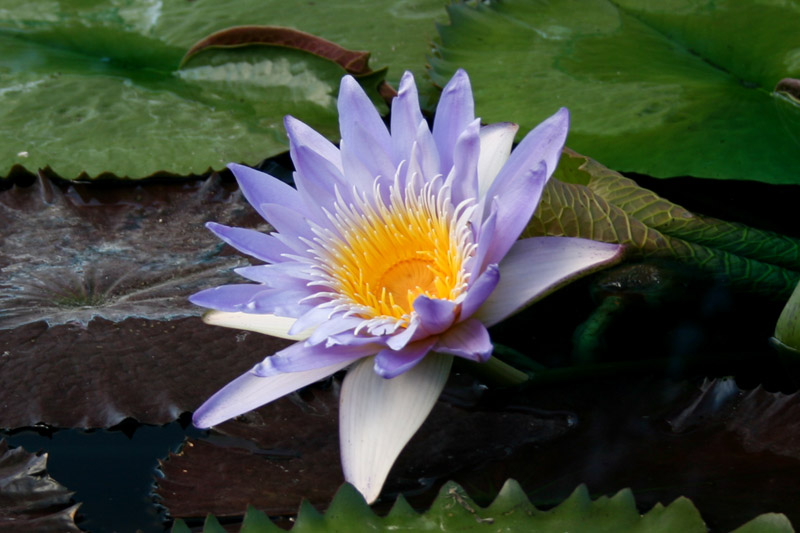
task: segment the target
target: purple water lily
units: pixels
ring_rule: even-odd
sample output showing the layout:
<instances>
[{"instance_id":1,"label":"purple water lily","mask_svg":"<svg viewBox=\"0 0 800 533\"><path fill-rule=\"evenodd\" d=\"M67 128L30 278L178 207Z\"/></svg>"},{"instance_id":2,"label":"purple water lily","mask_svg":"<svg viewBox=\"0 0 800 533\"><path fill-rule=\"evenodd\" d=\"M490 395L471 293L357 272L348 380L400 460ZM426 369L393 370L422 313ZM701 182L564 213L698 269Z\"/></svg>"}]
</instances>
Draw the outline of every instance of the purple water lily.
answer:
<instances>
[{"instance_id":1,"label":"purple water lily","mask_svg":"<svg viewBox=\"0 0 800 533\"><path fill-rule=\"evenodd\" d=\"M487 329L564 282L618 259L620 246L580 239L546 237L517 240L538 205L544 186L557 165L568 130L569 114L563 108L528 134L512 154L511 147L518 126L506 122L482 127L476 118L469 78L459 70L443 90L431 130L421 114L413 75L405 73L391 107L391 134L359 84L349 75L342 80L338 101L342 142L338 148L294 117L286 118L296 189L270 176L241 165L230 165L248 202L278 231L268 234L211 223L207 227L231 246L269 264L236 269L239 274L255 283L220 286L192 295L191 302L217 310L206 313L205 322L297 340L295 344L269 357L216 393L195 412L194 425L205 428L250 410L348 367L340 397L340 439L344 476L371 502L377 498L393 462L429 413L443 389L454 356L482 363L491 358L492 346Z\"/></svg>"}]
</instances>

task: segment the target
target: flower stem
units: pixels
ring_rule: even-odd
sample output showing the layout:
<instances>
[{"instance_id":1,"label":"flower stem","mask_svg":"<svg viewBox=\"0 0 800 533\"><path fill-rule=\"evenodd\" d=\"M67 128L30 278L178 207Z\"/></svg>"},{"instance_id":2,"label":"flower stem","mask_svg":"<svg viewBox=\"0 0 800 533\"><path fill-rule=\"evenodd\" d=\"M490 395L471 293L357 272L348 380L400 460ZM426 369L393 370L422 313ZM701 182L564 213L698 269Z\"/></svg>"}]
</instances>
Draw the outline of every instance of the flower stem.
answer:
<instances>
[{"instance_id":1,"label":"flower stem","mask_svg":"<svg viewBox=\"0 0 800 533\"><path fill-rule=\"evenodd\" d=\"M499 386L514 386L519 385L528 381L529 375L517 369L493 356L485 363L477 363L469 361L459 360L468 368L470 373L479 377L489 384Z\"/></svg>"}]
</instances>

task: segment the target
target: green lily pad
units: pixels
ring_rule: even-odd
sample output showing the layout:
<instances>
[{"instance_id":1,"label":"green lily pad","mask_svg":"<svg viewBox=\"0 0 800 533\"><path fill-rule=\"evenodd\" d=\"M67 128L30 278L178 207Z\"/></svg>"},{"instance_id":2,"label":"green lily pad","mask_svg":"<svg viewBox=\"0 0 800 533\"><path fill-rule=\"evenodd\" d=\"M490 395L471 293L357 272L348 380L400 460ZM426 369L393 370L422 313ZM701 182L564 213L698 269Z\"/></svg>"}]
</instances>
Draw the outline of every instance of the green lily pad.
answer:
<instances>
[{"instance_id":1,"label":"green lily pad","mask_svg":"<svg viewBox=\"0 0 800 533\"><path fill-rule=\"evenodd\" d=\"M800 2L737 1L683 1L643 2L639 0L572 2L565 0L536 3L518 1L459 3L448 7L451 24L439 27L441 42L431 60L433 80L443 84L458 67L470 72L478 110L487 122L513 120L522 124L523 133L563 105L573 112L569 145L604 162L612 168L662 177L689 175L700 177L759 180L771 183L800 183L800 106L787 90L785 81L776 92L776 85L784 78L800 78Z\"/></svg>"},{"instance_id":2,"label":"green lily pad","mask_svg":"<svg viewBox=\"0 0 800 533\"><path fill-rule=\"evenodd\" d=\"M779 234L696 214L640 186L635 182L589 158L566 148L554 176L545 188L540 205L522 236L553 235L579 237L624 244L634 253L647 258L664 258L679 261L744 290L785 299L800 280L800 241Z\"/></svg>"},{"instance_id":3,"label":"green lily pad","mask_svg":"<svg viewBox=\"0 0 800 533\"><path fill-rule=\"evenodd\" d=\"M254 165L289 148L281 121L287 113L305 121L333 140L338 140L336 100L340 78L348 71L338 63L303 50L282 46L250 46L233 49L210 48L203 50L179 71L182 56L198 41L225 28L245 24L295 27L350 49L372 51L373 62L393 65L392 80L398 79L405 68L421 67L429 41L419 27L434 29L433 20L446 16L437 0L387 2L370 9L372 16L365 16L363 3L351 2L303 4L241 0L223 3L208 1L156 3L146 0L82 2L65 0L55 2L42 0L0 10L0 133L7 140L0 149L0 177L47 167L55 174L65 178L187 176L220 169L230 161ZM367 89L374 93L380 79L369 78ZM376 18L392 23L374 24Z\"/></svg>"},{"instance_id":4,"label":"green lily pad","mask_svg":"<svg viewBox=\"0 0 800 533\"><path fill-rule=\"evenodd\" d=\"M570 531L617 532L646 532L651 533L681 531L688 533L705 533L707 529L698 511L687 498L679 498L666 507L659 504L643 515L637 510L632 492L628 490L621 491L611 498L604 496L592 501L585 486L578 487L569 498L552 510L542 511L533 506L517 482L509 479L494 501L486 509L477 505L458 484L450 482L443 486L429 510L423 514L417 514L401 496L390 513L382 518L374 514L358 492L348 484L342 485L324 516L317 512L310 504L303 503L292 531L296 533L351 531L455 531L517 532L536 531L541 533ZM768 514L759 517L738 529L736 533L755 531L767 533L786 533L794 531L784 515ZM241 533L268 533L280 531L264 514L250 507L240 530ZM223 530L214 516L208 516L203 531L209 533ZM177 521L172 533L182 533L190 531L183 521Z\"/></svg>"}]
</instances>

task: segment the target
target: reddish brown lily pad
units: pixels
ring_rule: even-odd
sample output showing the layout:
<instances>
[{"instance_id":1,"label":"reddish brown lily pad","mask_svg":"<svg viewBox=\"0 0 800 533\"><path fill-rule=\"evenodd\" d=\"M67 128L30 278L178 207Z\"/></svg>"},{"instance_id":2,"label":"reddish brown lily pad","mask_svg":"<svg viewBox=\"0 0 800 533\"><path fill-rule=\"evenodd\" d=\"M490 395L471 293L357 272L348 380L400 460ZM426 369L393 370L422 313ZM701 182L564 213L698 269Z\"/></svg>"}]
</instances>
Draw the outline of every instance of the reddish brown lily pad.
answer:
<instances>
[{"instance_id":1,"label":"reddish brown lily pad","mask_svg":"<svg viewBox=\"0 0 800 533\"><path fill-rule=\"evenodd\" d=\"M72 504L72 493L49 476L46 471L47 454L30 454L20 447L10 450L5 440L0 440L0 531L11 533L18 532L62 533L66 532L81 531L75 524L75 514L80 504Z\"/></svg>"},{"instance_id":2,"label":"reddish brown lily pad","mask_svg":"<svg viewBox=\"0 0 800 533\"><path fill-rule=\"evenodd\" d=\"M186 297L199 290L237 280L231 268L249 263L203 227L207 220L258 228L259 220L232 183L215 176L205 181L142 186L65 185L41 178L33 185L0 191L0 224L4 225L0 263L0 427L20 427L42 423L64 427L109 427L131 416L144 423L161 424L174 420L181 412L193 410L212 393L265 356L286 345L284 341L250 333L207 326L198 319L204 310L189 303Z\"/></svg>"},{"instance_id":3,"label":"reddish brown lily pad","mask_svg":"<svg viewBox=\"0 0 800 533\"><path fill-rule=\"evenodd\" d=\"M173 517L202 517L209 511L218 516L242 516L249 503L271 515L294 514L303 497L319 507L326 506L343 480L339 458L338 435L338 380L331 387L315 386L275 402L217 428L220 433L209 440L189 440L180 453L171 455L160 465L165 477L158 482L157 493ZM503 456L523 444L547 442L567 432L572 426L572 419L567 414L526 411L498 412L457 407L447 401L439 401L428 419L403 452L389 477L385 494L426 489L436 480ZM465 389L451 384L448 391Z\"/></svg>"}]
</instances>

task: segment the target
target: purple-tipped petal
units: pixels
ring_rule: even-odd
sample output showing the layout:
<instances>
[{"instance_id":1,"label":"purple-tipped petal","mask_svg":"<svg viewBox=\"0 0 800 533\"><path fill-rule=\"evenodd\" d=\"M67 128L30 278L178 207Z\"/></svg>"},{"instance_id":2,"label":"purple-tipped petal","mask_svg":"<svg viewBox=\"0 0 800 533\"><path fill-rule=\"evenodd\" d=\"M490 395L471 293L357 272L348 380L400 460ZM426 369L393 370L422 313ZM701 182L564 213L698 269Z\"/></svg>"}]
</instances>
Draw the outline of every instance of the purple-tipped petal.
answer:
<instances>
[{"instance_id":1,"label":"purple-tipped petal","mask_svg":"<svg viewBox=\"0 0 800 533\"><path fill-rule=\"evenodd\" d=\"M333 365L304 372L298 372L281 374L265 378L258 377L250 372L245 373L228 384L201 405L193 415L193 424L199 428L207 428L254 409L303 387L327 377L347 366L350 362L340 362Z\"/></svg>"},{"instance_id":2,"label":"purple-tipped petal","mask_svg":"<svg viewBox=\"0 0 800 533\"><path fill-rule=\"evenodd\" d=\"M578 238L554 237L537 237L518 241L500 264L500 281L495 289L474 316L487 326L492 326L524 307L554 291L572 280L604 268L621 260L624 248L619 245Z\"/></svg>"},{"instance_id":3,"label":"purple-tipped petal","mask_svg":"<svg viewBox=\"0 0 800 533\"><path fill-rule=\"evenodd\" d=\"M306 285L313 277L308 265L293 261L288 261L281 263L234 268L234 270L237 274L255 282L261 283L271 288L279 288L283 287L285 283L294 283L296 280Z\"/></svg>"},{"instance_id":4,"label":"purple-tipped petal","mask_svg":"<svg viewBox=\"0 0 800 533\"><path fill-rule=\"evenodd\" d=\"M262 217L267 218L261 210L261 205L267 203L277 203L295 210L303 210L303 203L296 189L272 176L243 165L231 163L227 166L233 173L244 196Z\"/></svg>"},{"instance_id":5,"label":"purple-tipped petal","mask_svg":"<svg viewBox=\"0 0 800 533\"><path fill-rule=\"evenodd\" d=\"M294 150L299 147L306 147L332 163L340 172L342 171L341 156L338 148L322 135L301 121L289 116L285 116L284 123L290 142L290 154L295 162L295 155Z\"/></svg>"},{"instance_id":6,"label":"purple-tipped petal","mask_svg":"<svg viewBox=\"0 0 800 533\"><path fill-rule=\"evenodd\" d=\"M207 222L206 227L227 244L248 255L267 262L274 263L285 261L283 254L295 253L292 249L273 236L254 230L227 226L213 222Z\"/></svg>"},{"instance_id":7,"label":"purple-tipped petal","mask_svg":"<svg viewBox=\"0 0 800 533\"><path fill-rule=\"evenodd\" d=\"M500 278L499 265L493 264L488 266L485 270L469 288L466 296L461 305L461 317L466 318L470 317L475 313L491 294L495 289L499 282Z\"/></svg>"},{"instance_id":8,"label":"purple-tipped petal","mask_svg":"<svg viewBox=\"0 0 800 533\"><path fill-rule=\"evenodd\" d=\"M464 129L475 119L474 112L474 104L470 82L466 73L463 69L459 69L444 88L437 106L433 128L433 136L439 150L440 160L440 172L446 175L453 165L453 157L456 141Z\"/></svg>"},{"instance_id":9,"label":"purple-tipped petal","mask_svg":"<svg viewBox=\"0 0 800 533\"><path fill-rule=\"evenodd\" d=\"M391 111L391 133L393 149L393 162L396 167L402 160L408 160L412 145L416 141L418 125L424 120L420 109L417 90L412 72L406 71L402 77L399 86L397 95L392 102Z\"/></svg>"},{"instance_id":10,"label":"purple-tipped petal","mask_svg":"<svg viewBox=\"0 0 800 533\"><path fill-rule=\"evenodd\" d=\"M296 318L302 316L311 308L316 304L308 302L300 302L314 293L314 290L305 286L293 287L295 288L274 289L270 289L260 292L252 297L245 305L240 308L235 310L245 312L261 314L274 314L279 316L283 316ZM223 309L226 310L233 310L235 309Z\"/></svg>"},{"instance_id":11,"label":"purple-tipped petal","mask_svg":"<svg viewBox=\"0 0 800 533\"><path fill-rule=\"evenodd\" d=\"M400 331L400 332L391 336L386 343L392 350L400 350L413 340L419 331L420 323L419 318L412 318L412 319L408 326ZM389 332L387 332L376 329L369 332L376 335L383 335Z\"/></svg>"},{"instance_id":12,"label":"purple-tipped petal","mask_svg":"<svg viewBox=\"0 0 800 533\"><path fill-rule=\"evenodd\" d=\"M302 237L310 240L314 238L315 236L306 217L306 210L297 211L291 208L278 204L271 203L261 205L261 209L264 215L270 223L286 241L292 247L295 252L305 253L309 247L297 238Z\"/></svg>"},{"instance_id":13,"label":"purple-tipped petal","mask_svg":"<svg viewBox=\"0 0 800 533\"><path fill-rule=\"evenodd\" d=\"M483 197L498 174L509 158L515 136L519 128L517 124L506 122L490 124L480 129L480 154L478 164L478 176L479 186L478 197Z\"/></svg>"},{"instance_id":14,"label":"purple-tipped petal","mask_svg":"<svg viewBox=\"0 0 800 533\"><path fill-rule=\"evenodd\" d=\"M311 332L307 330L299 329L294 332L290 332L296 322L294 318L265 314L255 314L236 312L210 311L203 314L202 321L207 324L250 331L291 340L304 340L308 338Z\"/></svg>"},{"instance_id":15,"label":"purple-tipped petal","mask_svg":"<svg viewBox=\"0 0 800 533\"><path fill-rule=\"evenodd\" d=\"M522 175L539 166L542 161L545 165L545 179L550 178L558 163L567 135L569 127L569 112L565 107L560 110L531 130L514 150L488 189L487 199L500 194L509 187L509 182L515 181Z\"/></svg>"},{"instance_id":16,"label":"purple-tipped petal","mask_svg":"<svg viewBox=\"0 0 800 533\"><path fill-rule=\"evenodd\" d=\"M496 231L489 242L489 246L483 261L486 264L498 263L505 255L518 238L528 223L538 205L543 190L547 180L547 170L545 165L542 161L537 168L530 170L517 179L507 184L507 188L499 192L496 198L497 218L495 223Z\"/></svg>"},{"instance_id":17,"label":"purple-tipped petal","mask_svg":"<svg viewBox=\"0 0 800 533\"><path fill-rule=\"evenodd\" d=\"M310 345L321 343L330 337L353 329L359 325L364 320L358 317L352 316L344 317L339 316L331 318L318 326L307 342Z\"/></svg>"},{"instance_id":18,"label":"purple-tipped petal","mask_svg":"<svg viewBox=\"0 0 800 533\"><path fill-rule=\"evenodd\" d=\"M420 295L414 301L413 306L419 317L420 325L428 334L433 335L440 333L450 327L455 321L457 317L456 312L457 304L451 300L433 299L424 295Z\"/></svg>"},{"instance_id":19,"label":"purple-tipped petal","mask_svg":"<svg viewBox=\"0 0 800 533\"><path fill-rule=\"evenodd\" d=\"M481 145L480 134L480 120L476 119L465 127L455 144L453 159L452 178L451 184L452 190L452 203L457 205L466 199L473 199L477 197L478 191L478 164Z\"/></svg>"},{"instance_id":20,"label":"purple-tipped petal","mask_svg":"<svg viewBox=\"0 0 800 533\"><path fill-rule=\"evenodd\" d=\"M259 376L268 376L278 373L301 372L337 364L341 362L351 362L360 358L373 355L382 348L378 345L366 345L358 346L338 345L327 347L319 345L309 346L303 342L298 342L266 358L250 371Z\"/></svg>"},{"instance_id":21,"label":"purple-tipped petal","mask_svg":"<svg viewBox=\"0 0 800 533\"><path fill-rule=\"evenodd\" d=\"M439 397L447 379L452 362L452 357L436 354L430 354L408 371L392 379L384 379L375 373L372 360L366 358L349 370L343 383L340 396L340 448L345 479L356 487L370 504L377 499L388 474L398 455L427 417Z\"/></svg>"},{"instance_id":22,"label":"purple-tipped petal","mask_svg":"<svg viewBox=\"0 0 800 533\"><path fill-rule=\"evenodd\" d=\"M299 317L289 331L290 334L296 334L309 329L315 328L320 324L329 319L331 314L331 309L327 308L323 309L318 307L314 307Z\"/></svg>"},{"instance_id":23,"label":"purple-tipped petal","mask_svg":"<svg viewBox=\"0 0 800 533\"><path fill-rule=\"evenodd\" d=\"M490 357L493 350L489 334L484 325L477 319L467 319L450 329L440 336L434 349L438 352L457 356L478 362L486 362Z\"/></svg>"},{"instance_id":24,"label":"purple-tipped petal","mask_svg":"<svg viewBox=\"0 0 800 533\"><path fill-rule=\"evenodd\" d=\"M346 186L347 182L341 173L332 162L305 146L296 147L295 154L292 159L297 170L294 174L295 184L304 204L306 212L314 214L314 220L320 223L325 223L327 218L323 211L323 207L329 210L336 199L336 188L345 193L350 194L350 186Z\"/></svg>"},{"instance_id":25,"label":"purple-tipped petal","mask_svg":"<svg viewBox=\"0 0 800 533\"><path fill-rule=\"evenodd\" d=\"M378 352L375 358L374 367L374 371L380 376L387 379L392 379L416 366L428 353L437 341L437 337L428 337L428 338L415 342L409 344L400 350L385 349Z\"/></svg>"},{"instance_id":26,"label":"purple-tipped petal","mask_svg":"<svg viewBox=\"0 0 800 533\"><path fill-rule=\"evenodd\" d=\"M494 240L495 233L497 226L497 212L499 209L498 203L495 197L491 204L489 216L481 223L479 219L480 213L474 213L472 223L480 226L478 237L477 248L474 255L471 259L470 271L472 276L476 276L486 268L489 263L487 256Z\"/></svg>"},{"instance_id":27,"label":"purple-tipped petal","mask_svg":"<svg viewBox=\"0 0 800 533\"><path fill-rule=\"evenodd\" d=\"M189 296L189 301L196 305L217 310L231 312L244 312L248 303L254 298L270 290L262 284L231 284L229 285L224 285L204 290Z\"/></svg>"},{"instance_id":28,"label":"purple-tipped petal","mask_svg":"<svg viewBox=\"0 0 800 533\"><path fill-rule=\"evenodd\" d=\"M340 130L342 139L353 149L358 151L350 154L356 156L367 169L373 178L379 176L389 179L393 179L396 168L391 159L392 149L391 138L387 129L376 109L356 80L350 76L346 76L342 79L338 101L338 107L340 119ZM344 149L342 146L343 167L346 174L348 171Z\"/></svg>"}]
</instances>

